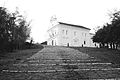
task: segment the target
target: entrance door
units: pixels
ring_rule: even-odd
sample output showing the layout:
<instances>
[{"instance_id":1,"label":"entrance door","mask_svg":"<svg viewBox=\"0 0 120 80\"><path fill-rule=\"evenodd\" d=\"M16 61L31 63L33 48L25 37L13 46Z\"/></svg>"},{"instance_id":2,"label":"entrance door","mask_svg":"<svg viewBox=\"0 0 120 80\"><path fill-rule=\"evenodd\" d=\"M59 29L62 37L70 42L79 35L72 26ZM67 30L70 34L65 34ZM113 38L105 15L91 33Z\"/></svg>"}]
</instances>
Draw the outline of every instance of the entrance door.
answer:
<instances>
[{"instance_id":1,"label":"entrance door","mask_svg":"<svg viewBox=\"0 0 120 80\"><path fill-rule=\"evenodd\" d=\"M69 43L67 43L67 47L69 47Z\"/></svg>"},{"instance_id":2,"label":"entrance door","mask_svg":"<svg viewBox=\"0 0 120 80\"><path fill-rule=\"evenodd\" d=\"M52 39L52 45L54 45L54 41Z\"/></svg>"}]
</instances>

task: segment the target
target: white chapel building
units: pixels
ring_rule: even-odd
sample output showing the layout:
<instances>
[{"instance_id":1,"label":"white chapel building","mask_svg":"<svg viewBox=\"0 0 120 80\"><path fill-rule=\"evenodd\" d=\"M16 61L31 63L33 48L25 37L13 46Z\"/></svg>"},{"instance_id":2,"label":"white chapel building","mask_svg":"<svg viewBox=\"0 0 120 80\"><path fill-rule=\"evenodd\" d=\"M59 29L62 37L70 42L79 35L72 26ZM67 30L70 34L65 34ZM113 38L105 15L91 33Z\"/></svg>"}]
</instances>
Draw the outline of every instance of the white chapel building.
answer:
<instances>
[{"instance_id":1,"label":"white chapel building","mask_svg":"<svg viewBox=\"0 0 120 80\"><path fill-rule=\"evenodd\" d=\"M64 46L79 47L96 47L96 45L97 44L93 43L92 39L91 39L94 34L89 33L90 31L90 29L82 26L70 24L61 22L57 22L59 23L53 26L53 27L48 30L49 37L47 41L47 45L58 46Z\"/></svg>"}]
</instances>

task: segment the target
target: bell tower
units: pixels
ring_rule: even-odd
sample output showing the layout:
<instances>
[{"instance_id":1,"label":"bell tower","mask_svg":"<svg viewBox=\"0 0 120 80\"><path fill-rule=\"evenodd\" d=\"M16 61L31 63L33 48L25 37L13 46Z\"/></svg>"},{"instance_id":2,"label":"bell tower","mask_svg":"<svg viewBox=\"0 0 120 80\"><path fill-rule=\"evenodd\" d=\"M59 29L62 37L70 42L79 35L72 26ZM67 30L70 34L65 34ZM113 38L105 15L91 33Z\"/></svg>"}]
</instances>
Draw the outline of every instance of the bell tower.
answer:
<instances>
[{"instance_id":1,"label":"bell tower","mask_svg":"<svg viewBox=\"0 0 120 80\"><path fill-rule=\"evenodd\" d=\"M58 24L58 21L56 15L55 15L51 17L50 22L52 26L56 26L54 25Z\"/></svg>"}]
</instances>

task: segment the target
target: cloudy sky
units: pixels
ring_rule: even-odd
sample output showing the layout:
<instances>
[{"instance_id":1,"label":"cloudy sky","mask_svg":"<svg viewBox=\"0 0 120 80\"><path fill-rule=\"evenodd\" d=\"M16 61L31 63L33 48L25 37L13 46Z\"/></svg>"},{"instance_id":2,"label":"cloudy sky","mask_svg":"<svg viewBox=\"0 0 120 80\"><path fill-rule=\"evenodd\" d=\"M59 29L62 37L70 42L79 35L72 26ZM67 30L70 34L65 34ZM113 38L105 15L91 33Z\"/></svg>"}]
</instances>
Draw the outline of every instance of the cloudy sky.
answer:
<instances>
[{"instance_id":1,"label":"cloudy sky","mask_svg":"<svg viewBox=\"0 0 120 80\"><path fill-rule=\"evenodd\" d=\"M120 0L0 0L0 6L3 6L7 7L10 11L14 11L18 6L20 12L26 16L27 16L27 20L32 20L31 27L32 25L31 35L33 38L35 42L42 42L46 40L47 40L47 31L51 26L50 22L51 16L57 15L56 16L58 20L59 21L64 22L72 24L81 25L92 29L98 26L100 26L104 24L109 21L109 18L108 13L109 13L115 9L120 9Z\"/></svg>"}]
</instances>

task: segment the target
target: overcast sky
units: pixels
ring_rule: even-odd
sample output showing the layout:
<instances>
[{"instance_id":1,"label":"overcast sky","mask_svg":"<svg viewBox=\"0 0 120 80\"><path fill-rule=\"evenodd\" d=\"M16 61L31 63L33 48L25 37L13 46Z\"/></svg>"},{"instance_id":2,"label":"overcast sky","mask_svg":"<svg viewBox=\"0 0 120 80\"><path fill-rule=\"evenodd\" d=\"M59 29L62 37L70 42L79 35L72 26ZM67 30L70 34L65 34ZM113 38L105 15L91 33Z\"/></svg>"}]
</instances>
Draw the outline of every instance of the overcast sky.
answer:
<instances>
[{"instance_id":1,"label":"overcast sky","mask_svg":"<svg viewBox=\"0 0 120 80\"><path fill-rule=\"evenodd\" d=\"M59 21L68 23L73 24L84 26L92 29L98 26L100 26L104 24L109 21L109 18L108 13L109 13L115 9L120 9L120 0L0 0L0 5L3 6L7 7L9 10L14 11L16 8L17 7L19 8L20 12L26 16L28 20L32 20L31 27L32 25L31 35L33 38L35 42L42 42L46 40L47 40L47 29L51 27L50 22L51 16L57 15L56 16L58 20Z\"/></svg>"}]
</instances>

